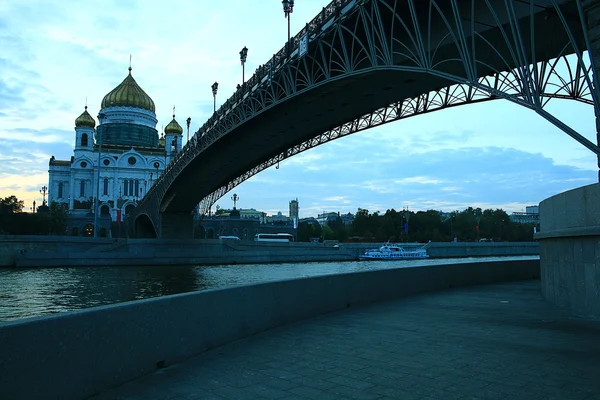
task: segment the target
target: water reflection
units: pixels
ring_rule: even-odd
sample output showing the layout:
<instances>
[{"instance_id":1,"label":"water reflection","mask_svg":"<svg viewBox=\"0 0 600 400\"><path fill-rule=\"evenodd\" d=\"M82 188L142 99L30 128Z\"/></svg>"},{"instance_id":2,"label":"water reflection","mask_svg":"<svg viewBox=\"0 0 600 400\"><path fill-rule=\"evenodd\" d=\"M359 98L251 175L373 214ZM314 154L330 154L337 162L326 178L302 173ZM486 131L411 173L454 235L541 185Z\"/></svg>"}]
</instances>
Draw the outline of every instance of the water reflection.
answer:
<instances>
[{"instance_id":1,"label":"water reflection","mask_svg":"<svg viewBox=\"0 0 600 400\"><path fill-rule=\"evenodd\" d=\"M240 265L214 266L91 267L38 269L0 269L0 321L16 320L26 317L44 315L121 302L207 289L312 276L384 269L414 267L429 265L483 261L523 259L539 259L539 257L513 257L499 258L481 258L381 261L373 261Z\"/></svg>"}]
</instances>

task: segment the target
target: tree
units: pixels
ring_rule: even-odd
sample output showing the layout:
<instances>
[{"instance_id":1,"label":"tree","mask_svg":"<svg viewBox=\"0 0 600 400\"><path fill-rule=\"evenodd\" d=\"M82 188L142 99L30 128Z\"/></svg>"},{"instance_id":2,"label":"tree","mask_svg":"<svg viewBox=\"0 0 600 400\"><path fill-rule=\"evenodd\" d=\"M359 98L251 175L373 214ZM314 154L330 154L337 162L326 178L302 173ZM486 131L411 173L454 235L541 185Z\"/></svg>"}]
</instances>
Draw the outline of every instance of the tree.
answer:
<instances>
[{"instance_id":1,"label":"tree","mask_svg":"<svg viewBox=\"0 0 600 400\"><path fill-rule=\"evenodd\" d=\"M18 200L16 196L12 195L0 200L0 214L11 214L18 213L22 212L24 205L24 201Z\"/></svg>"},{"instance_id":2,"label":"tree","mask_svg":"<svg viewBox=\"0 0 600 400\"><path fill-rule=\"evenodd\" d=\"M66 203L58 203L53 201L50 205L50 228L52 233L58 235L64 235L66 231L67 222L66 224L68 212L68 207Z\"/></svg>"}]
</instances>

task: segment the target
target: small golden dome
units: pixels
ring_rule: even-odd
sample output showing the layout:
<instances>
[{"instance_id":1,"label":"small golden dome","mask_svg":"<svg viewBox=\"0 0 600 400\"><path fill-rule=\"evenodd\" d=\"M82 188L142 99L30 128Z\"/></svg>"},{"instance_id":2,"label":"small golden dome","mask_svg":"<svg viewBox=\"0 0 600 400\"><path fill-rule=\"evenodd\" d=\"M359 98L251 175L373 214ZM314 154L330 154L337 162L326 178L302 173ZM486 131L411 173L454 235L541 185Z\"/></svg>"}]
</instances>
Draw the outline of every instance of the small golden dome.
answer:
<instances>
[{"instance_id":1,"label":"small golden dome","mask_svg":"<svg viewBox=\"0 0 600 400\"><path fill-rule=\"evenodd\" d=\"M129 67L129 74L123 81L123 82L105 96L101 104L102 109L113 106L126 106L139 108L154 112L155 112L155 105L153 101L135 81L131 74L131 67Z\"/></svg>"},{"instance_id":2,"label":"small golden dome","mask_svg":"<svg viewBox=\"0 0 600 400\"><path fill-rule=\"evenodd\" d=\"M85 110L80 116L76 118L75 122L75 126L78 127L87 127L94 128L96 123L92 116L88 113L87 108L87 106L85 106Z\"/></svg>"},{"instance_id":3,"label":"small golden dome","mask_svg":"<svg viewBox=\"0 0 600 400\"><path fill-rule=\"evenodd\" d=\"M158 141L158 147L160 147L161 148L165 146L165 140L166 142L164 135L161 135L161 136Z\"/></svg>"},{"instance_id":4,"label":"small golden dome","mask_svg":"<svg viewBox=\"0 0 600 400\"><path fill-rule=\"evenodd\" d=\"M164 132L167 134L177 134L181 135L183 133L183 129L175 119L175 114L173 114L173 120L165 127Z\"/></svg>"}]
</instances>

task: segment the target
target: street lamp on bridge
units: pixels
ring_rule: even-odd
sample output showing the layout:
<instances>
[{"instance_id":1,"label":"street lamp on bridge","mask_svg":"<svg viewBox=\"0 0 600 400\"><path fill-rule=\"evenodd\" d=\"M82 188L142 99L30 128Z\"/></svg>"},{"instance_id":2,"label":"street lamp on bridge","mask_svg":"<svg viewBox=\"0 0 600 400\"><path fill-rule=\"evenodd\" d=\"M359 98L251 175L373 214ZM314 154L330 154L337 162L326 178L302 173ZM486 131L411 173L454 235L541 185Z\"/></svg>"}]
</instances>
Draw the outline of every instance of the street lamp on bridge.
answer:
<instances>
[{"instance_id":1,"label":"street lamp on bridge","mask_svg":"<svg viewBox=\"0 0 600 400\"><path fill-rule=\"evenodd\" d=\"M242 50L239 52L240 56L240 59L242 67L242 86L245 82L245 63L247 59L248 48L245 45Z\"/></svg>"},{"instance_id":2,"label":"street lamp on bridge","mask_svg":"<svg viewBox=\"0 0 600 400\"><path fill-rule=\"evenodd\" d=\"M213 96L214 104L213 108L213 112L216 112L216 97L218 89L218 82L215 81L211 86ZM243 67L243 63L242 61L242 65Z\"/></svg>"},{"instance_id":3,"label":"street lamp on bridge","mask_svg":"<svg viewBox=\"0 0 600 400\"><path fill-rule=\"evenodd\" d=\"M287 40L288 54L291 53L290 34L290 24L291 14L293 13L294 1L295 0L283 0L282 3L283 7L284 15L288 22L288 31Z\"/></svg>"},{"instance_id":4,"label":"street lamp on bridge","mask_svg":"<svg viewBox=\"0 0 600 400\"><path fill-rule=\"evenodd\" d=\"M187 139L186 143L189 142L189 132L191 121L191 117L188 117L186 121L187 127Z\"/></svg>"}]
</instances>

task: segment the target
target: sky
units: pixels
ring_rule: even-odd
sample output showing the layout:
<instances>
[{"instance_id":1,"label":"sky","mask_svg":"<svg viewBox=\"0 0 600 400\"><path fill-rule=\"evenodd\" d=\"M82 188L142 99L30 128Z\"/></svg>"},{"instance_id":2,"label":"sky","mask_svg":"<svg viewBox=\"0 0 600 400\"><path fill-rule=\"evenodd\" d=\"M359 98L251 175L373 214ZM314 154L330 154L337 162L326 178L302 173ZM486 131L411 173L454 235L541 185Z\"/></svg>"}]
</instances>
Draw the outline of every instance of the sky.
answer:
<instances>
[{"instance_id":1,"label":"sky","mask_svg":"<svg viewBox=\"0 0 600 400\"><path fill-rule=\"evenodd\" d=\"M154 0L24 1L4 0L0 5L0 198L14 195L25 202L25 211L42 200L41 188L48 185L48 161L51 156L65 160L71 159L75 140L74 119L83 112L86 101L92 116L97 116L102 98L126 77L131 54L134 79L155 100L159 131L170 122L173 105L182 127L190 116L192 133L209 118L213 108L212 82L219 82L217 106L231 96L241 81L240 49L247 45L246 77L286 44L287 24L280 0L160 1ZM355 213L358 208L384 212L388 209L434 210L451 211L470 207L499 208L515 213L560 192L598 182L596 155L532 111L502 100L474 105L468 105L417 116L342 138L295 156L251 178L216 202L222 208L232 208L232 193L239 195L238 208L253 208L270 213L288 214L288 201L298 198L301 218L324 212ZM595 143L594 113L592 106L565 100L552 100L548 110ZM291 18L292 34L296 33L326 5L328 0L297 0Z\"/></svg>"}]
</instances>

